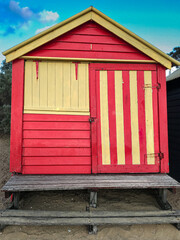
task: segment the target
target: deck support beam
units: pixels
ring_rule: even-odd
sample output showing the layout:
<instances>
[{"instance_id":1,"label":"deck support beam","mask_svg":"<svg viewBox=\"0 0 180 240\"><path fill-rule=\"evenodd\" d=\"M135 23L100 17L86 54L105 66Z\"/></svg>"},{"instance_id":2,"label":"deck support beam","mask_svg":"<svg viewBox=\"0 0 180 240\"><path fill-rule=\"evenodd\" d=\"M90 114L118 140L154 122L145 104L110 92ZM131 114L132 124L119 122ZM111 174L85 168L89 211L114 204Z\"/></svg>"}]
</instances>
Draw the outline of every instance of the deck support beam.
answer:
<instances>
[{"instance_id":1,"label":"deck support beam","mask_svg":"<svg viewBox=\"0 0 180 240\"><path fill-rule=\"evenodd\" d=\"M89 206L95 208L97 207L97 191L91 190L90 193L90 199ZM97 234L98 230L98 227L95 225L89 225L88 227L89 233L90 235Z\"/></svg>"},{"instance_id":2,"label":"deck support beam","mask_svg":"<svg viewBox=\"0 0 180 240\"><path fill-rule=\"evenodd\" d=\"M178 224L174 224L174 225L178 230L179 232L180 230L180 223L176 223Z\"/></svg>"},{"instance_id":3,"label":"deck support beam","mask_svg":"<svg viewBox=\"0 0 180 240\"><path fill-rule=\"evenodd\" d=\"M96 208L97 206L97 191L90 191L90 205L89 203L90 207Z\"/></svg>"},{"instance_id":4,"label":"deck support beam","mask_svg":"<svg viewBox=\"0 0 180 240\"><path fill-rule=\"evenodd\" d=\"M157 197L157 201L159 205L162 210L172 210L172 207L167 200L167 189L165 188L163 189L159 189L159 191Z\"/></svg>"},{"instance_id":5,"label":"deck support beam","mask_svg":"<svg viewBox=\"0 0 180 240\"><path fill-rule=\"evenodd\" d=\"M14 192L13 195L13 207L11 208L18 209L19 209L20 193L21 192Z\"/></svg>"},{"instance_id":6,"label":"deck support beam","mask_svg":"<svg viewBox=\"0 0 180 240\"><path fill-rule=\"evenodd\" d=\"M7 225L1 224L0 225L0 232L4 231L3 230L6 226Z\"/></svg>"},{"instance_id":7,"label":"deck support beam","mask_svg":"<svg viewBox=\"0 0 180 240\"><path fill-rule=\"evenodd\" d=\"M98 230L98 227L95 225L89 225L88 230L89 228L89 233L90 235L97 234Z\"/></svg>"}]
</instances>

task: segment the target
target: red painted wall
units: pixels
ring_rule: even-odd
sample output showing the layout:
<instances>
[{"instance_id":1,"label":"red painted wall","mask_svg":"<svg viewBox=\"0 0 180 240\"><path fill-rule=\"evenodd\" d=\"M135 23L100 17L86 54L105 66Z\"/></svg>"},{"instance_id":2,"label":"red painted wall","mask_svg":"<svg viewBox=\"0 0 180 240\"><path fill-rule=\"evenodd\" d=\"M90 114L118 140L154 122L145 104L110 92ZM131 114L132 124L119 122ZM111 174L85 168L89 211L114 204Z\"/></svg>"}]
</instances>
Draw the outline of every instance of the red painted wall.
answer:
<instances>
[{"instance_id":1,"label":"red painted wall","mask_svg":"<svg viewBox=\"0 0 180 240\"><path fill-rule=\"evenodd\" d=\"M76 116L37 114L23 114L23 140L22 163L22 174L29 174L33 173L38 174L60 174L65 173L69 174L80 173L91 173L91 159L90 136L90 129L89 116Z\"/></svg>"},{"instance_id":2,"label":"red painted wall","mask_svg":"<svg viewBox=\"0 0 180 240\"><path fill-rule=\"evenodd\" d=\"M91 167L96 172L95 168L91 159L96 158L93 152L96 147L96 122L90 126L89 116L71 116L36 114L23 114L24 78L24 60L15 60L13 64L12 91L11 143L10 172L21 172L24 174L66 174L91 173ZM27 54L27 56L58 57L83 58L119 59L146 60L152 60L147 56L141 52L99 25L93 22L88 22ZM159 94L160 103L159 107L160 131L160 143L161 151L165 153L165 159L162 163L161 172L168 172L168 156L167 133L167 123L165 119L167 118L166 108L165 77L165 69L158 66L158 81L161 85L162 89ZM95 117L96 113L96 109L95 105L96 101L95 97L94 83L90 81L90 99L91 117ZM95 72L90 72L91 79L95 77ZM143 64L132 64L135 66L143 66ZM90 127L95 131L90 132ZM91 145L94 146L91 150ZM134 70L138 70L136 67Z\"/></svg>"},{"instance_id":3,"label":"red painted wall","mask_svg":"<svg viewBox=\"0 0 180 240\"><path fill-rule=\"evenodd\" d=\"M55 57L60 57L83 58L97 58L104 59L102 58L111 59L120 59L151 60L150 58L123 40L119 38L109 31L94 22L88 22L55 39L31 52L28 53L27 56Z\"/></svg>"}]
</instances>

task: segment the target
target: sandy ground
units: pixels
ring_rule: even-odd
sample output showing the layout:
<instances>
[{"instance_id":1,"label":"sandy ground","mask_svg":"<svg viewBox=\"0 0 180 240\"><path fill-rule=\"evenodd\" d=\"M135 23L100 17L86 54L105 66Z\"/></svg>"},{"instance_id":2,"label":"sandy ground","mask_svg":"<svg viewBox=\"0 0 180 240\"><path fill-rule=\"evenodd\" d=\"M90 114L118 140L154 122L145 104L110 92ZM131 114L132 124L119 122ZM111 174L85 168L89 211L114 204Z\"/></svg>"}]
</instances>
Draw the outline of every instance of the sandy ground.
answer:
<instances>
[{"instance_id":1,"label":"sandy ground","mask_svg":"<svg viewBox=\"0 0 180 240\"><path fill-rule=\"evenodd\" d=\"M87 239L120 240L180 240L180 233L173 225L136 225L132 226L102 226L98 227L98 235L88 235L87 227L83 226L45 226L41 227L37 226L7 226L0 235L0 239L7 240L17 239L18 240L36 240L34 239L42 240L77 239L82 240ZM52 210L85 210L86 206L88 206L89 194L87 191L62 191L58 192L43 192L29 193L24 196L24 200L21 204L21 208L24 209L43 210L41 209ZM132 210L154 210L159 209L154 197L154 192L150 190L102 190L98 192L98 206L97 210L119 210L123 209ZM0 188L7 181L11 174L9 172L9 136L0 136L0 162L1 166L0 171ZM168 191L168 200L174 209L180 209L180 191L179 189L175 195ZM6 204L3 193L0 193L0 209L4 208Z\"/></svg>"}]
</instances>

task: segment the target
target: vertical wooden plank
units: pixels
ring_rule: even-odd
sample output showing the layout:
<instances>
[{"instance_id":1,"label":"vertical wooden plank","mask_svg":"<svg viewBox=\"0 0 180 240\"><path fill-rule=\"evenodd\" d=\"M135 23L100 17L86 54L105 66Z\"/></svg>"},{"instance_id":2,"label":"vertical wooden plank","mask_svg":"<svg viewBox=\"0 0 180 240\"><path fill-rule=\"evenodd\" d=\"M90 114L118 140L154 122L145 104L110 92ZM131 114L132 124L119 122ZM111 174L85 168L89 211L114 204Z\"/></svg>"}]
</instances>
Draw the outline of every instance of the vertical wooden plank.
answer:
<instances>
[{"instance_id":1,"label":"vertical wooden plank","mask_svg":"<svg viewBox=\"0 0 180 240\"><path fill-rule=\"evenodd\" d=\"M39 93L39 77L37 80L36 67L36 62L32 62L32 85L33 89L32 87L33 91L32 89L33 95L33 107L39 107L40 98Z\"/></svg>"},{"instance_id":2,"label":"vertical wooden plank","mask_svg":"<svg viewBox=\"0 0 180 240\"><path fill-rule=\"evenodd\" d=\"M138 111L138 106L137 87L137 71L131 71L129 72L130 76L130 100L131 118L131 130L132 148L132 164L140 164L140 156L139 137L139 130Z\"/></svg>"},{"instance_id":3,"label":"vertical wooden plank","mask_svg":"<svg viewBox=\"0 0 180 240\"><path fill-rule=\"evenodd\" d=\"M91 68L91 64L89 64L89 85L90 103L90 116L95 118L95 120L91 125L91 142L92 160L92 173L97 173L98 169L98 150L97 145L98 147L97 140L97 121L96 116L97 118L96 111L96 107L97 109L96 102L96 97L97 99L96 90L96 85L97 81L99 84L99 73L97 77L96 78L95 72L96 72L95 70Z\"/></svg>"},{"instance_id":4,"label":"vertical wooden plank","mask_svg":"<svg viewBox=\"0 0 180 240\"><path fill-rule=\"evenodd\" d=\"M161 161L161 172L164 173L168 173L169 171L169 162L168 143L168 134L167 115L167 101L166 84L165 69L163 66L159 65L158 66L158 83L159 83L161 87L159 91L159 127L160 145L160 151L164 154L164 158Z\"/></svg>"},{"instance_id":5,"label":"vertical wooden plank","mask_svg":"<svg viewBox=\"0 0 180 240\"><path fill-rule=\"evenodd\" d=\"M144 81L144 71L138 71L137 74L137 79L138 97L138 105L139 123L139 134L140 152L140 164L143 165L145 164L146 146L146 134L145 117L145 98Z\"/></svg>"},{"instance_id":6,"label":"vertical wooden plank","mask_svg":"<svg viewBox=\"0 0 180 240\"><path fill-rule=\"evenodd\" d=\"M115 71L115 95L116 113L116 128L117 146L117 164L122 165L120 164L124 165L125 163L125 154L124 135L124 121L123 102L123 88L122 86L123 82L122 75L122 71Z\"/></svg>"},{"instance_id":7,"label":"vertical wooden plank","mask_svg":"<svg viewBox=\"0 0 180 240\"><path fill-rule=\"evenodd\" d=\"M70 82L71 77L70 64L69 62L62 63L63 65L62 64L63 70L62 68L63 72L63 108L70 108L70 102L71 90L70 86L71 80Z\"/></svg>"},{"instance_id":8,"label":"vertical wooden plank","mask_svg":"<svg viewBox=\"0 0 180 240\"><path fill-rule=\"evenodd\" d=\"M159 166L160 166L160 161L158 155L157 157L157 153L159 153L159 123L158 106L158 91L157 87L153 87L152 93L153 103L153 117L154 133L154 152L156 153L155 160L155 164ZM156 71L152 71L152 86L157 86L157 73Z\"/></svg>"},{"instance_id":9,"label":"vertical wooden plank","mask_svg":"<svg viewBox=\"0 0 180 240\"><path fill-rule=\"evenodd\" d=\"M56 103L56 94L55 96L56 92L55 90L56 88L56 76L55 72L56 66L56 62L55 62L51 61L53 62L48 62L48 90L47 88L48 92L48 106L50 107L54 107L55 109Z\"/></svg>"},{"instance_id":10,"label":"vertical wooden plank","mask_svg":"<svg viewBox=\"0 0 180 240\"><path fill-rule=\"evenodd\" d=\"M97 94L96 94L98 90L97 88L96 90L96 84L98 80L96 78L96 71L93 69L92 64L89 64L89 86L87 86L89 89L90 100L89 98L90 106L90 113L91 117L92 117L96 118L97 116Z\"/></svg>"},{"instance_id":11,"label":"vertical wooden plank","mask_svg":"<svg viewBox=\"0 0 180 240\"><path fill-rule=\"evenodd\" d=\"M33 100L32 95L32 63L34 62L30 61L25 61L25 79L24 94L24 105L25 109L27 107L31 107L32 105L32 98Z\"/></svg>"},{"instance_id":12,"label":"vertical wooden plank","mask_svg":"<svg viewBox=\"0 0 180 240\"><path fill-rule=\"evenodd\" d=\"M108 90L107 75L107 71L100 71L100 105L101 123L101 136L102 154L102 164L105 165L109 165L110 163L110 146L109 131L109 127L108 108Z\"/></svg>"},{"instance_id":13,"label":"vertical wooden plank","mask_svg":"<svg viewBox=\"0 0 180 240\"><path fill-rule=\"evenodd\" d=\"M109 126L110 150L111 165L117 165L117 149L116 132L116 119L115 102L115 82L114 71L109 71L107 72L108 90L108 104L109 122Z\"/></svg>"},{"instance_id":14,"label":"vertical wooden plank","mask_svg":"<svg viewBox=\"0 0 180 240\"><path fill-rule=\"evenodd\" d=\"M48 67L47 62L39 62L39 81L40 87L39 85L40 89L40 107L47 107L48 101L48 82L47 67L47 65Z\"/></svg>"},{"instance_id":15,"label":"vertical wooden plank","mask_svg":"<svg viewBox=\"0 0 180 240\"><path fill-rule=\"evenodd\" d=\"M17 172L21 173L21 169L22 149L22 124L23 112L24 92L24 60L22 59L18 59L14 61L13 60L12 69L12 86L11 107L11 130L10 151L10 171L13 172Z\"/></svg>"},{"instance_id":16,"label":"vertical wooden plank","mask_svg":"<svg viewBox=\"0 0 180 240\"><path fill-rule=\"evenodd\" d=\"M62 97L63 93L62 84L62 77L63 79L62 72L62 62L56 62L56 110L60 110L58 109L62 108Z\"/></svg>"},{"instance_id":17,"label":"vertical wooden plank","mask_svg":"<svg viewBox=\"0 0 180 240\"><path fill-rule=\"evenodd\" d=\"M153 113L153 108L152 89L152 75L151 71L144 71L144 75L145 91L145 110L146 128L146 140L147 158L147 164L155 164L155 159L153 155L148 155L150 154L154 154L154 132Z\"/></svg>"},{"instance_id":18,"label":"vertical wooden plank","mask_svg":"<svg viewBox=\"0 0 180 240\"><path fill-rule=\"evenodd\" d=\"M96 132L97 130L97 137L96 141L97 145L97 171L100 172L101 172L102 162L102 146L101 141L102 143L101 128L101 116L100 95L100 71L98 71L94 70L95 76L95 80L94 84L96 85L96 94L97 110L97 117L96 121L97 125Z\"/></svg>"},{"instance_id":19,"label":"vertical wooden plank","mask_svg":"<svg viewBox=\"0 0 180 240\"><path fill-rule=\"evenodd\" d=\"M79 80L80 80L79 78L81 74L82 73L78 71L78 78L76 81L75 65L76 64L72 63L71 62L70 67L71 74L70 81L71 94L70 99L71 103L70 104L71 108L74 109L74 110L79 108L79 100L84 102L85 99L79 99ZM85 81L85 80L83 77L82 79ZM85 93L85 88L84 91Z\"/></svg>"},{"instance_id":20,"label":"vertical wooden plank","mask_svg":"<svg viewBox=\"0 0 180 240\"><path fill-rule=\"evenodd\" d=\"M88 64L84 64L85 68L85 108L88 112L89 110L89 73Z\"/></svg>"},{"instance_id":21,"label":"vertical wooden plank","mask_svg":"<svg viewBox=\"0 0 180 240\"><path fill-rule=\"evenodd\" d=\"M86 100L85 91L85 85L86 77L85 79L86 75L86 69L85 64L78 64L78 74L79 90L79 107L80 109L84 109L86 105L85 98Z\"/></svg>"},{"instance_id":22,"label":"vertical wooden plank","mask_svg":"<svg viewBox=\"0 0 180 240\"><path fill-rule=\"evenodd\" d=\"M130 106L130 94L129 77L129 71L124 71L122 72L123 80L123 97L124 121L124 127L125 145L125 161L126 165L131 165L132 163L132 153L131 148L132 150L131 137L131 123Z\"/></svg>"}]
</instances>

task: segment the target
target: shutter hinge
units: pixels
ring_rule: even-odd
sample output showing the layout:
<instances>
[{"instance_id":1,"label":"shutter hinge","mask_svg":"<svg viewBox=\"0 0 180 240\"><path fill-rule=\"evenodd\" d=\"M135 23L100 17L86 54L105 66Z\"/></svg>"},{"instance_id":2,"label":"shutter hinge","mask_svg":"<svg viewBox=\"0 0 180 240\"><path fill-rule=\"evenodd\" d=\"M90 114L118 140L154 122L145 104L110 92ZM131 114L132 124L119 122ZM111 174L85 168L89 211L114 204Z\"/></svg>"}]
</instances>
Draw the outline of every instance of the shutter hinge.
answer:
<instances>
[{"instance_id":1,"label":"shutter hinge","mask_svg":"<svg viewBox=\"0 0 180 240\"><path fill-rule=\"evenodd\" d=\"M157 85L146 84L145 83L144 88L151 88L154 89L152 88L156 89L155 88L159 90L161 88L161 84L159 83L155 84Z\"/></svg>"}]
</instances>

